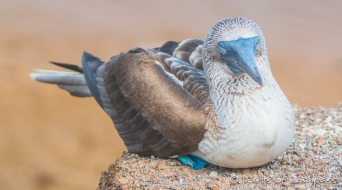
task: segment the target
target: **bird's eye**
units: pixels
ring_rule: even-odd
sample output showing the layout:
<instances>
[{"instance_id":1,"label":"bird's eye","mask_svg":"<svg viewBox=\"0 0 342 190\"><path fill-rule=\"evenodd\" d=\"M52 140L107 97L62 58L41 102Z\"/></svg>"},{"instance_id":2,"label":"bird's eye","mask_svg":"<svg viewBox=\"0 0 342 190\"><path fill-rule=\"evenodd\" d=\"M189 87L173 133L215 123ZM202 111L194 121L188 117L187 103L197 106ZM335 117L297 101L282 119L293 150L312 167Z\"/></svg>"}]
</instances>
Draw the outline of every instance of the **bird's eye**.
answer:
<instances>
[{"instance_id":1,"label":"bird's eye","mask_svg":"<svg viewBox=\"0 0 342 190\"><path fill-rule=\"evenodd\" d=\"M260 42L260 38L258 37L254 37L255 46L257 46L255 47L259 46Z\"/></svg>"}]
</instances>

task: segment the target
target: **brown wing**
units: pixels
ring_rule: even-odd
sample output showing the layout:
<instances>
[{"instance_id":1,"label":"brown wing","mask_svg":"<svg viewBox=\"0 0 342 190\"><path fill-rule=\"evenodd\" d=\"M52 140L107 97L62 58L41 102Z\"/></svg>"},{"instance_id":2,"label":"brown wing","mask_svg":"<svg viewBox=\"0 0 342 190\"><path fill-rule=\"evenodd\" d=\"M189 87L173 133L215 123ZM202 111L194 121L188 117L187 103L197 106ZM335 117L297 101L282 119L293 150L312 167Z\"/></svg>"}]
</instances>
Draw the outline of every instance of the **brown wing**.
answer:
<instances>
[{"instance_id":1,"label":"brown wing","mask_svg":"<svg viewBox=\"0 0 342 190\"><path fill-rule=\"evenodd\" d=\"M179 80L163 68L169 66L163 63L163 61L153 50L146 50L137 48L114 57L106 63L106 67L104 73L104 82L107 93L111 103L118 114L121 118L122 129L119 133L125 142L129 142L137 144L136 149L128 151L139 153L139 147L151 150L153 154L161 157L187 154L198 149L198 143L202 140L205 131L204 127L206 122L202 102L195 97L179 84ZM171 66L169 70L178 70ZM182 78L188 79L191 75ZM114 122L117 126L117 122Z\"/></svg>"},{"instance_id":2,"label":"brown wing","mask_svg":"<svg viewBox=\"0 0 342 190\"><path fill-rule=\"evenodd\" d=\"M171 41L164 43L158 50L165 53L169 54L192 65L196 68L200 70L203 70L202 56L202 47L203 41L196 39L188 39L179 43Z\"/></svg>"},{"instance_id":3,"label":"brown wing","mask_svg":"<svg viewBox=\"0 0 342 190\"><path fill-rule=\"evenodd\" d=\"M203 70L202 55L202 47L203 41L196 39L188 39L181 42L177 42L171 41L165 42L161 47L153 49L167 54L172 55L172 56L184 61L194 66L196 69Z\"/></svg>"},{"instance_id":4,"label":"brown wing","mask_svg":"<svg viewBox=\"0 0 342 190\"><path fill-rule=\"evenodd\" d=\"M203 71L195 68L191 65L190 65L183 61L173 57L169 57L171 58L166 58L164 59L164 63L169 67L171 71L177 78L178 79L183 82L183 88L185 89L198 100L204 105L208 101L209 93L209 89L207 81ZM157 54L160 55L160 53Z\"/></svg>"},{"instance_id":5,"label":"brown wing","mask_svg":"<svg viewBox=\"0 0 342 190\"><path fill-rule=\"evenodd\" d=\"M195 39L188 39L179 43L171 41L164 43L158 50L160 51L155 51L162 61L165 70L171 73L183 82L183 86L187 91L204 104L207 102L209 95L209 90L206 78L203 72L202 53L202 47L203 41ZM173 54L173 57L169 56Z\"/></svg>"},{"instance_id":6,"label":"brown wing","mask_svg":"<svg viewBox=\"0 0 342 190\"><path fill-rule=\"evenodd\" d=\"M80 76L83 82L80 83L82 90L73 84L79 84L74 77L70 78L68 74L51 72L43 73L38 73L39 76L32 74L34 79L46 82L50 82L63 86L65 81L72 86L65 89L74 95L82 95L84 87L87 91L86 95L94 97L100 105L112 119L118 132L127 147L128 151L142 155L148 156L153 154L161 157L187 154L193 151L197 150L197 145L202 138L204 133L205 117L203 114L203 105L206 101L208 96L208 87L203 72L193 67L194 61L193 57L201 58L200 54L196 51L200 48L201 41L197 40L186 40L180 43L169 41L159 48L148 50L137 49L115 57L109 61L103 62L85 51L82 57L82 62L83 68L68 64L54 63L60 66L80 72L77 76ZM133 84L149 86L143 91L139 89L129 86ZM149 92L153 95L145 96L140 99L140 94L134 94L141 91L145 95ZM124 87L130 88L134 95L125 92ZM140 103L152 101L149 107ZM185 60L185 62L170 56L173 55ZM128 79L135 79L134 83L125 80ZM140 68L140 70L132 70L129 68ZM134 102L137 98L141 102ZM120 83L116 82L118 76ZM147 82L151 79L154 83ZM160 101L154 101L161 97ZM120 72L125 70L125 74ZM143 73L146 77L141 77ZM84 76L80 73L84 72ZM150 91L151 87L154 91Z\"/></svg>"}]
</instances>

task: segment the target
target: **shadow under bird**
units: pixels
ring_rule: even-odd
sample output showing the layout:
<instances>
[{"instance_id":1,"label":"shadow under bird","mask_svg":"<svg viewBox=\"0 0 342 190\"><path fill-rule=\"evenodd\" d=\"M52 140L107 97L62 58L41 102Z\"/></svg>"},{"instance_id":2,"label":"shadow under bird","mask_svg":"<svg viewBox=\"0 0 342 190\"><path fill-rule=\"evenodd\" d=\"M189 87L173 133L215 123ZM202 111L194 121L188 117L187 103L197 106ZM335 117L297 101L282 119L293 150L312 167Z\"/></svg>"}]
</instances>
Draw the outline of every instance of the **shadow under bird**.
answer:
<instances>
[{"instance_id":1,"label":"shadow under bird","mask_svg":"<svg viewBox=\"0 0 342 190\"><path fill-rule=\"evenodd\" d=\"M74 71L68 72L41 70L30 74L31 78L41 82L56 84L74 96L83 97L93 96L98 103L111 118L120 136L123 140L129 152L145 156L154 155L160 157L176 158L194 169L202 169L208 162L219 166L231 168L245 168L259 166L271 161L281 155L292 142L295 129L295 120L293 108L273 77L269 64L264 36L257 24L246 18L237 17L221 20L212 27L205 40L189 39L179 42L170 41L157 48L134 48L125 53L118 54L105 62L88 53L84 52L82 58L82 68L75 65L51 62Z\"/></svg>"}]
</instances>

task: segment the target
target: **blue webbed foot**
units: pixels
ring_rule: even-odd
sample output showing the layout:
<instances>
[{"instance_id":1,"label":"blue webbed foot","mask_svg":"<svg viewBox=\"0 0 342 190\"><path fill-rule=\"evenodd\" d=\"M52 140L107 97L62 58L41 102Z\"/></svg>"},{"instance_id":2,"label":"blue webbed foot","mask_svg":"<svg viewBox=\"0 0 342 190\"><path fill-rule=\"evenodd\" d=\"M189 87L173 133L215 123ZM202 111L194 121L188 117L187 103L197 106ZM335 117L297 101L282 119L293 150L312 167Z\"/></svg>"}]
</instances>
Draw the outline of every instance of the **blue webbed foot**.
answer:
<instances>
[{"instance_id":1,"label":"blue webbed foot","mask_svg":"<svg viewBox=\"0 0 342 190\"><path fill-rule=\"evenodd\" d=\"M183 164L188 165L193 169L196 170L204 168L204 167L207 163L207 162L200 158L189 154L189 155L178 157L178 161L179 159Z\"/></svg>"}]
</instances>

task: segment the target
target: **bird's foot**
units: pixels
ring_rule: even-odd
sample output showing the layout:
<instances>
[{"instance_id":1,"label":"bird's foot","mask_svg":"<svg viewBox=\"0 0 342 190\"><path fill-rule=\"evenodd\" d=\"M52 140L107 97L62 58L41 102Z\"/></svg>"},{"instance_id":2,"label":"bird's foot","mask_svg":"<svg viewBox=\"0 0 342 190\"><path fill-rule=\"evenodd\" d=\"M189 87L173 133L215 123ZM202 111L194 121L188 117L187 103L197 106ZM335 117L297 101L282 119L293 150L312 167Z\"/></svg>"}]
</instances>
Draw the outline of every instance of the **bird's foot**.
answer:
<instances>
[{"instance_id":1,"label":"bird's foot","mask_svg":"<svg viewBox=\"0 0 342 190\"><path fill-rule=\"evenodd\" d=\"M204 168L207 163L207 162L200 158L189 154L189 155L178 157L178 161L179 159L183 164L188 165L194 170L198 170Z\"/></svg>"}]
</instances>

